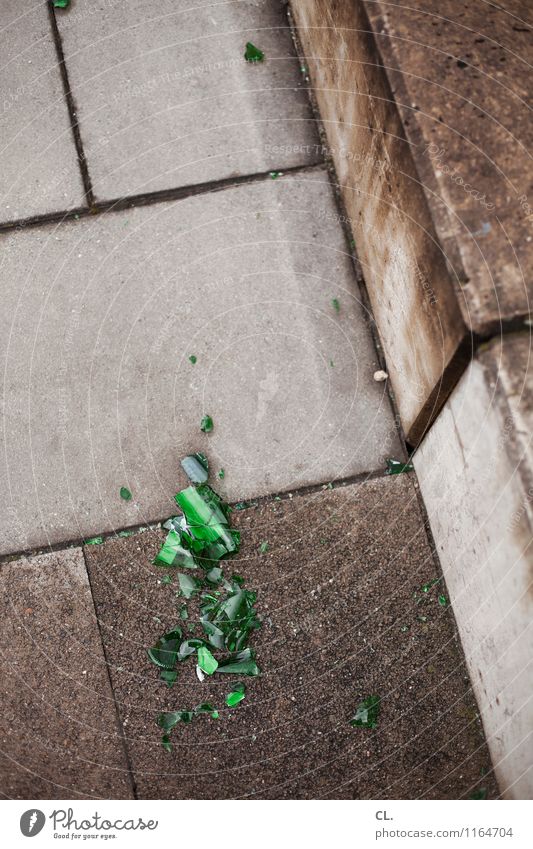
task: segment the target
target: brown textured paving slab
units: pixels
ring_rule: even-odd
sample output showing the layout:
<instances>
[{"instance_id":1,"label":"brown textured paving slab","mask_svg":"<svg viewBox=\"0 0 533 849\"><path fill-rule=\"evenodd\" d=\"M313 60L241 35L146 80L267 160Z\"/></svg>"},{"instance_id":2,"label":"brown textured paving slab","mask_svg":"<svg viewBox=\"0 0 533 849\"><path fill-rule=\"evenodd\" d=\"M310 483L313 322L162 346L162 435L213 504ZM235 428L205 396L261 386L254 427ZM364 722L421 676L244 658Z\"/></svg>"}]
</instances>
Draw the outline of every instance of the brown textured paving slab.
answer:
<instances>
[{"instance_id":1,"label":"brown textured paving slab","mask_svg":"<svg viewBox=\"0 0 533 849\"><path fill-rule=\"evenodd\" d=\"M467 324L478 334L496 330L501 319L511 320L529 314L532 291L531 270L533 251L531 228L533 209L533 172L530 152L532 135L529 75L533 56L533 18L531 6L521 0L505 0L500 4L458 3L454 0L441 0L437 7L420 0L405 4L365 2L403 120L443 249L464 295L460 300Z\"/></svg>"},{"instance_id":2,"label":"brown textured paving slab","mask_svg":"<svg viewBox=\"0 0 533 849\"><path fill-rule=\"evenodd\" d=\"M126 3L78 2L64 14L57 15L89 168L97 198L112 198L316 162L319 156L313 118L298 61L293 48L283 5L273 0L215 3L205 0L191 4L185 0L161 0L156 4L130 0ZM252 65L243 58L246 41L252 41L266 53L266 61Z\"/></svg>"},{"instance_id":3,"label":"brown textured paving slab","mask_svg":"<svg viewBox=\"0 0 533 849\"><path fill-rule=\"evenodd\" d=\"M21 3L16 0L2 0L2 88L0 100L0 145L2 166L0 173L0 223L79 206L83 201L84 193L47 8L44 2Z\"/></svg>"},{"instance_id":4,"label":"brown textured paving slab","mask_svg":"<svg viewBox=\"0 0 533 849\"><path fill-rule=\"evenodd\" d=\"M115 704L102 654L102 648L82 552L77 548L1 564L0 569L1 614L0 619L0 663L2 686L0 717L0 792L3 797L29 799L100 798L131 798L131 784L126 764L123 742L119 735Z\"/></svg>"},{"instance_id":5,"label":"brown textured paving slab","mask_svg":"<svg viewBox=\"0 0 533 849\"><path fill-rule=\"evenodd\" d=\"M247 700L236 710L223 710L219 721L201 719L174 734L175 750L169 756L160 747L155 717L159 710L189 707L207 699L222 707L234 676L216 676L200 685L194 674L194 664L185 665L178 683L171 691L157 681L157 671L146 659L145 651L165 629L177 624L174 587L159 584L163 571L150 565L162 534L154 531L88 548L86 554L108 661L140 798L166 798L461 798L482 785L492 797L497 793L492 777L482 775L491 768L450 611L438 605L434 591L417 606L412 593L436 575L412 480L403 475L263 504L232 515L244 535L240 557L231 563L258 592L258 606L265 621L255 640L263 677L247 680ZM383 696L382 716L377 730L353 729L347 722L358 702L372 692ZM261 541L270 543L267 554L258 553Z\"/></svg>"},{"instance_id":6,"label":"brown textured paving slab","mask_svg":"<svg viewBox=\"0 0 533 849\"><path fill-rule=\"evenodd\" d=\"M205 450L214 466L232 467L220 489L232 501L383 468L386 455L398 455L399 446L386 386L372 380L378 363L326 172L322 168L171 202L9 235L3 239L2 267L3 308L0 314L0 354L5 398L0 423L0 553L19 551L160 519L171 511L181 457L193 450ZM204 412L214 417L215 429L208 437L199 431ZM123 483L135 496L128 504L118 496ZM331 304L333 297L340 299L338 313Z\"/></svg>"}]
</instances>

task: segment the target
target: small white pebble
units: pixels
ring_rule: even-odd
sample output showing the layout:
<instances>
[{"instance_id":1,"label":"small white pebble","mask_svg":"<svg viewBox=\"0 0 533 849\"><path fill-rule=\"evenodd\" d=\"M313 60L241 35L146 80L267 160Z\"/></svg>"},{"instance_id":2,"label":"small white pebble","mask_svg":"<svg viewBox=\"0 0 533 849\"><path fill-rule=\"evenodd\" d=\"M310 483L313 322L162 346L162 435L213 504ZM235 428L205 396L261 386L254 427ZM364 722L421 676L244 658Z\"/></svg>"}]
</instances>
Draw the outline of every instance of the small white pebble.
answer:
<instances>
[{"instance_id":1,"label":"small white pebble","mask_svg":"<svg viewBox=\"0 0 533 849\"><path fill-rule=\"evenodd\" d=\"M388 375L385 371L381 370L378 370L374 372L373 376L374 380L378 382L382 382L388 379Z\"/></svg>"}]
</instances>

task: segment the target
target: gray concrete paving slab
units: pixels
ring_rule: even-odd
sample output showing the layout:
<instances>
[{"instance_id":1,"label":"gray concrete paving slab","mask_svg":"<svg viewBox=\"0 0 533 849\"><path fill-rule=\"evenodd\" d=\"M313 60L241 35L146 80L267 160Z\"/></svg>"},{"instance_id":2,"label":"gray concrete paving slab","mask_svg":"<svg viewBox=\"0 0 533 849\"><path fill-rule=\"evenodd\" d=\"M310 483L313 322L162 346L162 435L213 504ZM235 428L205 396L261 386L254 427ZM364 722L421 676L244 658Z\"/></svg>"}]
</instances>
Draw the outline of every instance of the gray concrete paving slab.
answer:
<instances>
[{"instance_id":1,"label":"gray concrete paving slab","mask_svg":"<svg viewBox=\"0 0 533 849\"><path fill-rule=\"evenodd\" d=\"M50 24L46 4L36 1L22 5L16 0L2 0L2 84L0 98L0 153L2 165L0 173L0 223L79 206L83 203L84 192Z\"/></svg>"},{"instance_id":2,"label":"gray concrete paving slab","mask_svg":"<svg viewBox=\"0 0 533 849\"><path fill-rule=\"evenodd\" d=\"M262 672L261 678L246 678L247 699L233 711L224 707L225 696L239 677L218 675L199 683L192 663L183 663L177 684L170 690L158 680L157 670L146 657L146 649L177 622L176 578L171 586L161 585L162 575L174 572L150 565L164 534L155 530L85 549L102 636L140 798L412 798L467 798L482 787L490 799L498 794L450 609L438 604L442 582L424 593L420 587L438 577L418 506L414 480L406 475L275 501L232 514L232 524L240 528L243 542L238 557L224 564L228 574L236 570L258 594L257 608L265 623L252 640ZM173 732L174 751L168 755L161 747L156 717L160 711L192 707L206 700L221 708L219 721L202 718ZM376 730L350 727L349 721L358 703L372 693L382 696L381 716ZM189 602L189 621L196 621L196 604ZM258 547L267 540L269 549L262 554Z\"/></svg>"},{"instance_id":3,"label":"gray concrete paving slab","mask_svg":"<svg viewBox=\"0 0 533 849\"><path fill-rule=\"evenodd\" d=\"M5 563L0 566L0 663L2 682L0 718L0 788L3 797L29 799L112 798L131 798L132 794L123 741L119 734L117 714L103 652L82 551L73 549Z\"/></svg>"},{"instance_id":4,"label":"gray concrete paving slab","mask_svg":"<svg viewBox=\"0 0 533 849\"><path fill-rule=\"evenodd\" d=\"M0 270L4 289L0 331L0 360L3 364L0 552L20 551L163 518L173 511L173 496L180 481L179 459L191 451L205 450L215 470L226 469L221 493L231 501L383 469L386 457L400 451L385 385L372 380L378 364L326 173L321 168L182 200L6 235ZM204 435L199 425L204 414L213 416L214 432ZM130 488L134 498L128 503L118 495L122 484Z\"/></svg>"},{"instance_id":5,"label":"gray concrete paving slab","mask_svg":"<svg viewBox=\"0 0 533 849\"><path fill-rule=\"evenodd\" d=\"M78 3L57 16L89 168L97 199L107 199L319 161L317 136L299 63L294 51L283 5L274 0L218 3L163 0L154 5L141 0L118 3ZM246 63L243 53L250 40L267 54L264 63Z\"/></svg>"}]
</instances>

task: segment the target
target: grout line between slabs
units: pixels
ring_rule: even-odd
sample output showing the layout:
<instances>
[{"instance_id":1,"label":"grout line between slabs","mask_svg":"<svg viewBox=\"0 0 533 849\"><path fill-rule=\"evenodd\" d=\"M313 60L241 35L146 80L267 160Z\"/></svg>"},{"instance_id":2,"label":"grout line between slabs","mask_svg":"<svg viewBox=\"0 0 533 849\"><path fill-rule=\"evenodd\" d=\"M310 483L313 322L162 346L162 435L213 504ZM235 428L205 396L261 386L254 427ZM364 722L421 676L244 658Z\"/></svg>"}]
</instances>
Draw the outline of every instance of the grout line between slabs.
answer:
<instances>
[{"instance_id":1,"label":"grout line between slabs","mask_svg":"<svg viewBox=\"0 0 533 849\"><path fill-rule=\"evenodd\" d=\"M361 473L331 482L312 484L290 490L259 496L254 496L238 501L230 502L229 506L234 507L238 504L242 504L249 508L277 501L288 501L294 498L321 492L343 488L350 485L361 485L369 481L392 478L386 471L381 469L375 471ZM43 554L62 551L78 547L83 547L87 538L102 537L103 541L116 538L121 531L140 532L147 529L156 529L170 516L169 512L163 518L121 528L117 528L108 532L96 532L89 537L66 540L40 547L13 552L0 555L0 566L23 558L36 557Z\"/></svg>"},{"instance_id":2,"label":"grout line between slabs","mask_svg":"<svg viewBox=\"0 0 533 849\"><path fill-rule=\"evenodd\" d=\"M84 551L82 549L82 554L89 587L96 622L104 659L107 677L109 684L115 708L116 720L118 733L121 740L131 788L133 799L138 800L138 794L136 782L127 742L127 738L121 717L111 676L109 664L96 604L90 573Z\"/></svg>"},{"instance_id":3,"label":"grout line between slabs","mask_svg":"<svg viewBox=\"0 0 533 849\"><path fill-rule=\"evenodd\" d=\"M61 38L53 6L52 0L48 0L48 13L58 60L63 89L69 115L72 134L76 151L87 203L90 208L94 202L94 196L79 126L75 101L70 85Z\"/></svg>"},{"instance_id":4,"label":"grout line between slabs","mask_svg":"<svg viewBox=\"0 0 533 849\"><path fill-rule=\"evenodd\" d=\"M317 172L324 167L324 161L320 159L313 163L281 168L270 171L230 177L217 180L160 190L102 201L93 200L91 205L60 211L48 213L14 221L0 223L0 232L5 232L45 226L50 224L92 217L100 213L112 213L142 206L147 206L221 191L243 185L272 180L271 174L277 170L283 175Z\"/></svg>"}]
</instances>

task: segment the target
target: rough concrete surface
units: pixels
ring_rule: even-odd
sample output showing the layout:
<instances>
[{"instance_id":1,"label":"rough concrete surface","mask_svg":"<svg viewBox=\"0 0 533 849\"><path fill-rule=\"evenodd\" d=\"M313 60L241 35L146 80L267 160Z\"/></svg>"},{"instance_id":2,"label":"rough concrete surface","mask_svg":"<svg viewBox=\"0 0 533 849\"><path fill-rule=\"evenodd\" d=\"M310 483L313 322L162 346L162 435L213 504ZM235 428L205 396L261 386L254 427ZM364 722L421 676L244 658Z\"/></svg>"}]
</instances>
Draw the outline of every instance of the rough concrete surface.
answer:
<instances>
[{"instance_id":1,"label":"rough concrete surface","mask_svg":"<svg viewBox=\"0 0 533 849\"><path fill-rule=\"evenodd\" d=\"M0 564L1 613L0 618L0 663L2 683L0 718L0 793L3 798L41 799L100 798L132 798L131 780L127 769L123 741L119 735L116 709L103 654L82 551L74 548L66 551Z\"/></svg>"},{"instance_id":2,"label":"rough concrete surface","mask_svg":"<svg viewBox=\"0 0 533 849\"><path fill-rule=\"evenodd\" d=\"M194 3L161 0L156 4L130 0L126 3L77 3L64 14L57 15L91 177L97 198L112 198L315 162L319 159L315 129L302 74L292 44L283 5L272 0L214 4L205 0ZM253 64L244 61L245 44L250 40L266 53L265 62Z\"/></svg>"},{"instance_id":3,"label":"rough concrete surface","mask_svg":"<svg viewBox=\"0 0 533 849\"><path fill-rule=\"evenodd\" d=\"M0 175L0 223L79 206L83 201L83 187L51 29L46 4L35 1L21 5L17 0L2 0L2 88L0 102L0 148L2 165Z\"/></svg>"},{"instance_id":4,"label":"rough concrete surface","mask_svg":"<svg viewBox=\"0 0 533 849\"><path fill-rule=\"evenodd\" d=\"M414 461L450 594L500 787L504 797L525 799L533 796L533 703L531 699L531 666L533 655L533 559L531 542L533 538L533 456L531 446L533 427L533 372L530 366L530 337L529 332L506 337L485 348L463 377L416 455Z\"/></svg>"},{"instance_id":5,"label":"rough concrete surface","mask_svg":"<svg viewBox=\"0 0 533 849\"><path fill-rule=\"evenodd\" d=\"M155 719L160 710L191 707L208 699L220 707L236 678L217 675L200 685L194 673L194 663L186 664L173 690L158 682L157 669L147 660L146 649L177 622L176 584L167 587L159 582L166 570L150 565L163 534L156 530L85 549L106 653L140 798L466 798L483 787L492 798L497 792L450 610L439 606L435 587L418 605L413 593L437 575L411 478L399 476L277 501L271 500L232 515L233 524L242 530L241 553L226 566L239 572L258 593L258 609L265 623L254 639L263 676L246 679L247 699L235 710L222 709L220 721L202 719L175 730L173 754L163 752ZM353 728L347 723L359 701L375 692L382 697L381 717L377 730ZM261 554L258 547L263 540L269 543L268 553Z\"/></svg>"},{"instance_id":6,"label":"rough concrete surface","mask_svg":"<svg viewBox=\"0 0 533 849\"><path fill-rule=\"evenodd\" d=\"M181 200L4 236L2 261L3 309L0 319L0 354L4 376L3 438L6 446L0 462L0 553L23 550L159 519L171 511L181 457L192 451L206 451L214 467L228 469L220 490L231 501L384 468L385 458L400 451L385 384L372 380L378 364L326 173L320 169ZM214 418L214 433L205 436L199 425L205 412ZM128 504L118 496L121 485L127 485L135 497Z\"/></svg>"},{"instance_id":7,"label":"rough concrete surface","mask_svg":"<svg viewBox=\"0 0 533 849\"><path fill-rule=\"evenodd\" d=\"M532 293L531 267L533 258L533 242L531 234L533 176L530 150L533 137L531 121L529 74L533 57L533 18L531 5L521 0L505 0L497 5L440 0L437 9L420 0L401 5L378 2L365 2L395 95L444 254L453 270L452 279L460 292L459 301L468 327L480 334L498 331L501 319L510 320L529 315Z\"/></svg>"}]
</instances>

